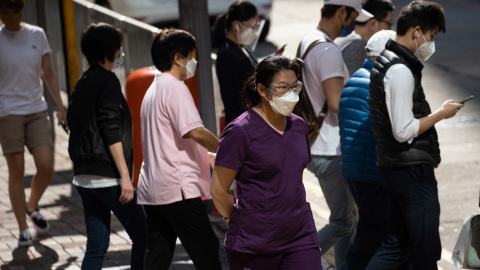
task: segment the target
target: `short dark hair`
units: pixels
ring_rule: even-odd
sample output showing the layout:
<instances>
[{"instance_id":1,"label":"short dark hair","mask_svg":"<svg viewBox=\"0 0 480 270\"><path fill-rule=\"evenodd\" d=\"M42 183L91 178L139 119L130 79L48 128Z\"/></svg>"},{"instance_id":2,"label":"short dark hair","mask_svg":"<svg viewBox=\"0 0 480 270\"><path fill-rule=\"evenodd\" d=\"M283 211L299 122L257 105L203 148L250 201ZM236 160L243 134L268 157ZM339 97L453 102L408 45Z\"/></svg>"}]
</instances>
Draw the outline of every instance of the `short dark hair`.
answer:
<instances>
[{"instance_id":1,"label":"short dark hair","mask_svg":"<svg viewBox=\"0 0 480 270\"><path fill-rule=\"evenodd\" d=\"M428 1L413 1L402 9L397 19L397 35L401 36L406 34L409 28L419 26L423 32L435 29L435 27L438 27L438 32L446 32L445 20L444 11L441 5L437 3L432 2Z\"/></svg>"},{"instance_id":2,"label":"short dark hair","mask_svg":"<svg viewBox=\"0 0 480 270\"><path fill-rule=\"evenodd\" d=\"M242 93L243 99L243 104L245 109L249 109L257 105L261 101L261 97L257 90L257 84L261 84L265 86L269 86L272 83L274 75L283 70L293 70L298 78L299 64L296 59L291 59L284 56L279 55L275 55L267 57L257 64L255 68L254 73L247 81L244 85Z\"/></svg>"},{"instance_id":3,"label":"short dark hair","mask_svg":"<svg viewBox=\"0 0 480 270\"><path fill-rule=\"evenodd\" d=\"M104 63L105 58L112 62L114 61L115 57L115 52L121 48L123 37L121 30L111 25L106 23L101 22L96 24L94 23L90 24L82 33L81 38L81 48L82 52L86 57L89 64Z\"/></svg>"},{"instance_id":4,"label":"short dark hair","mask_svg":"<svg viewBox=\"0 0 480 270\"><path fill-rule=\"evenodd\" d=\"M24 9L26 2L26 0L0 0L0 11L4 10L5 9L9 9L20 10Z\"/></svg>"},{"instance_id":5,"label":"short dark hair","mask_svg":"<svg viewBox=\"0 0 480 270\"><path fill-rule=\"evenodd\" d=\"M330 18L335 15L336 11L343 6L339 5L324 5L322 9L321 10L321 18ZM355 9L349 6L345 6L346 8L347 14L347 18L349 18L351 14L351 13L355 11Z\"/></svg>"},{"instance_id":6,"label":"short dark hair","mask_svg":"<svg viewBox=\"0 0 480 270\"><path fill-rule=\"evenodd\" d=\"M171 28L169 29L165 29L155 37L153 41L151 46L151 50L152 60L156 68L161 71L167 71L171 69L173 64L174 57L177 52L186 58L190 52L194 50L196 46L196 41L193 35L186 31Z\"/></svg>"},{"instance_id":7,"label":"short dark hair","mask_svg":"<svg viewBox=\"0 0 480 270\"><path fill-rule=\"evenodd\" d=\"M243 21L247 21L253 17L258 14L256 6L249 2L240 0L232 3L226 13L218 16L213 26L213 46L219 46L224 39L226 38L225 33L226 30L230 30L232 27L232 23L236 20L243 22Z\"/></svg>"},{"instance_id":8,"label":"short dark hair","mask_svg":"<svg viewBox=\"0 0 480 270\"><path fill-rule=\"evenodd\" d=\"M375 20L376 19L382 21L387 17L389 12L393 12L395 8L391 0L363 0L362 4L362 8L367 11L373 15ZM364 22L356 22L356 25L362 25L367 24L368 20Z\"/></svg>"}]
</instances>

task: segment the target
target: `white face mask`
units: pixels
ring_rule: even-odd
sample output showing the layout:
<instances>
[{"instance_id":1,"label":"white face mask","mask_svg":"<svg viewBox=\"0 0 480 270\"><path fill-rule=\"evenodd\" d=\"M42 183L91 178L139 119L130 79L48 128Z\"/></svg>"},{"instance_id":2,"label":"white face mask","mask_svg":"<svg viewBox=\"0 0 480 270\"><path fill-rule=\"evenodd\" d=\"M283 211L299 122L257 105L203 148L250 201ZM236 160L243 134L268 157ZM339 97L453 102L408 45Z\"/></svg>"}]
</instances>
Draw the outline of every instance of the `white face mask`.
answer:
<instances>
[{"instance_id":1,"label":"white face mask","mask_svg":"<svg viewBox=\"0 0 480 270\"><path fill-rule=\"evenodd\" d=\"M425 61L427 61L435 51L435 42L433 41L429 41L427 42L423 34L423 32L421 32L424 40L425 42L419 47L418 47L416 39L415 40L416 48L417 48L414 54L418 59Z\"/></svg>"},{"instance_id":2,"label":"white face mask","mask_svg":"<svg viewBox=\"0 0 480 270\"><path fill-rule=\"evenodd\" d=\"M268 100L265 96L265 98L270 104L273 111L280 114L287 116L289 116L292 112L295 106L299 100L299 95L294 93L295 92L291 91L290 92L286 94L283 96L279 97L275 95L272 95L272 100Z\"/></svg>"},{"instance_id":3,"label":"white face mask","mask_svg":"<svg viewBox=\"0 0 480 270\"><path fill-rule=\"evenodd\" d=\"M180 64L181 65L185 67L187 72L187 76L186 79L189 79L193 77L195 73L196 69L197 62L192 56L192 59L190 60L188 60L186 58L182 56L185 60L187 60L187 63L186 65Z\"/></svg>"},{"instance_id":4,"label":"white face mask","mask_svg":"<svg viewBox=\"0 0 480 270\"><path fill-rule=\"evenodd\" d=\"M236 26L237 32L237 40L241 45L248 46L254 41L257 35L257 33L251 28L249 28L245 29L241 34L240 31L239 24L241 25L241 23L237 24ZM243 26L242 24L242 28L246 28Z\"/></svg>"},{"instance_id":5,"label":"white face mask","mask_svg":"<svg viewBox=\"0 0 480 270\"><path fill-rule=\"evenodd\" d=\"M125 54L122 47L120 49L120 56L118 58L114 59L112 69L115 69L119 67L123 64L125 56Z\"/></svg>"}]
</instances>

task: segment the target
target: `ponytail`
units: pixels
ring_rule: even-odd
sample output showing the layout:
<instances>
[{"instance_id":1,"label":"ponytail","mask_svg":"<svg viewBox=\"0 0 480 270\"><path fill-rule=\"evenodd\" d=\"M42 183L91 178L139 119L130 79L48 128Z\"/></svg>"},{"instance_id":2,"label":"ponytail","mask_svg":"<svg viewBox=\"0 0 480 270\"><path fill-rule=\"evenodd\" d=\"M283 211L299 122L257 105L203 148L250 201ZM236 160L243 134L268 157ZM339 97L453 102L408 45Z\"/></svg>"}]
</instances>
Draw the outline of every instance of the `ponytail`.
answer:
<instances>
[{"instance_id":1,"label":"ponytail","mask_svg":"<svg viewBox=\"0 0 480 270\"><path fill-rule=\"evenodd\" d=\"M257 90L256 76L252 74L252 76L248 78L243 87L242 95L243 103L244 108L247 110L254 107L255 106L261 101L261 97Z\"/></svg>"},{"instance_id":2,"label":"ponytail","mask_svg":"<svg viewBox=\"0 0 480 270\"><path fill-rule=\"evenodd\" d=\"M221 43L225 40L226 36L226 28L225 24L226 20L226 14L222 14L217 16L214 24L212 28L212 45L213 47L217 47L221 45Z\"/></svg>"}]
</instances>

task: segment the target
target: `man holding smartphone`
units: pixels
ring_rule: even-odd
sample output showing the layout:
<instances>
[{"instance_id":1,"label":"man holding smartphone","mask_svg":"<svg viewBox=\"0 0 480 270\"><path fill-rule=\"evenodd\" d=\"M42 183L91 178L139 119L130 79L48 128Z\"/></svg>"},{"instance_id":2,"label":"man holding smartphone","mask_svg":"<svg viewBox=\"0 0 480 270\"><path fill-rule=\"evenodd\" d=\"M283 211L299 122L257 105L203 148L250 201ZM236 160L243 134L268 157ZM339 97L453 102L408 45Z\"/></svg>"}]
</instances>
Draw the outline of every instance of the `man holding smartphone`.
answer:
<instances>
[{"instance_id":1,"label":"man holding smartphone","mask_svg":"<svg viewBox=\"0 0 480 270\"><path fill-rule=\"evenodd\" d=\"M386 48L376 60L371 74L370 95L369 103L374 133L377 139L377 147L376 151L379 170L380 182L389 195L389 209L388 214L389 234L368 265L367 269L398 269L402 263L409 259L414 269L428 270L437 268L437 262L441 256L441 246L439 232L439 221L440 209L437 186L434 170L440 163L440 152L437 134L434 126L437 122L454 116L463 105L450 100L445 101L439 109L432 113L424 93L421 83L423 65L420 60L426 61L435 51L434 36L439 32L446 32L443 8L439 4L426 1L414 1L402 9L397 20L397 34L394 40L387 41Z\"/></svg>"}]
</instances>

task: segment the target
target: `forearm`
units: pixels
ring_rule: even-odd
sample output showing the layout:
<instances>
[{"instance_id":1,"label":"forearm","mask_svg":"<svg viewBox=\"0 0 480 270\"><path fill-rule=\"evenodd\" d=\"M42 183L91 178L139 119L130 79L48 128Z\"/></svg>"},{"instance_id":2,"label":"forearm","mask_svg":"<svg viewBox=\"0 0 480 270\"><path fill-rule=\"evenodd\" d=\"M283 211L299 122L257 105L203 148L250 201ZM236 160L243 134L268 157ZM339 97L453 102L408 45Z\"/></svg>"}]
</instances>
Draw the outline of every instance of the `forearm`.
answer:
<instances>
[{"instance_id":1,"label":"forearm","mask_svg":"<svg viewBox=\"0 0 480 270\"><path fill-rule=\"evenodd\" d=\"M213 199L215 206L222 216L226 218L230 218L233 210L234 202L233 196L229 193L221 192L223 193L216 194L215 196L212 194Z\"/></svg>"},{"instance_id":2,"label":"forearm","mask_svg":"<svg viewBox=\"0 0 480 270\"><path fill-rule=\"evenodd\" d=\"M237 174L236 170L229 169L225 167L219 166L215 166L212 178L211 190L211 194L213 198L214 203L217 209L224 217L230 219L234 204L234 200L232 195L230 192L230 188Z\"/></svg>"},{"instance_id":3,"label":"forearm","mask_svg":"<svg viewBox=\"0 0 480 270\"><path fill-rule=\"evenodd\" d=\"M121 178L129 176L129 172L126 163L123 151L123 147L121 142L118 142L111 145L109 145L109 150L111 154L117 169L119 171Z\"/></svg>"},{"instance_id":4,"label":"forearm","mask_svg":"<svg viewBox=\"0 0 480 270\"><path fill-rule=\"evenodd\" d=\"M46 54L42 56L41 71L42 75L47 86L56 104L59 111L59 112L63 112L64 111L64 107L61 99L59 86L58 83L57 78L53 69L52 64L51 66L50 55Z\"/></svg>"},{"instance_id":5,"label":"forearm","mask_svg":"<svg viewBox=\"0 0 480 270\"><path fill-rule=\"evenodd\" d=\"M234 201L232 194L230 194L228 185L222 185L219 178L217 173L214 171L212 178L211 193L215 206L222 216L226 218L231 218L231 212L233 211Z\"/></svg>"},{"instance_id":6,"label":"forearm","mask_svg":"<svg viewBox=\"0 0 480 270\"><path fill-rule=\"evenodd\" d=\"M204 147L208 150L212 152L217 153L216 152L218 148L218 144L219 140L218 139L215 135L205 128L204 127L200 127L194 129L187 133L191 138Z\"/></svg>"},{"instance_id":7,"label":"forearm","mask_svg":"<svg viewBox=\"0 0 480 270\"><path fill-rule=\"evenodd\" d=\"M432 127L438 122L444 119L445 117L445 115L441 108L433 113L429 115L419 119L420 121L420 125L418 135L422 134L423 133Z\"/></svg>"},{"instance_id":8,"label":"forearm","mask_svg":"<svg viewBox=\"0 0 480 270\"><path fill-rule=\"evenodd\" d=\"M43 77L48 89L50 92L58 109L58 111L62 111L65 110L61 97L60 92L59 85L56 76L53 71L47 75L46 73Z\"/></svg>"}]
</instances>

